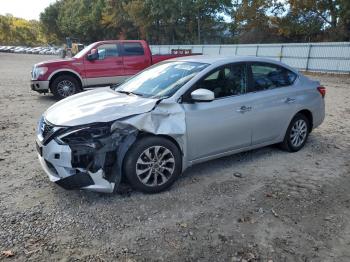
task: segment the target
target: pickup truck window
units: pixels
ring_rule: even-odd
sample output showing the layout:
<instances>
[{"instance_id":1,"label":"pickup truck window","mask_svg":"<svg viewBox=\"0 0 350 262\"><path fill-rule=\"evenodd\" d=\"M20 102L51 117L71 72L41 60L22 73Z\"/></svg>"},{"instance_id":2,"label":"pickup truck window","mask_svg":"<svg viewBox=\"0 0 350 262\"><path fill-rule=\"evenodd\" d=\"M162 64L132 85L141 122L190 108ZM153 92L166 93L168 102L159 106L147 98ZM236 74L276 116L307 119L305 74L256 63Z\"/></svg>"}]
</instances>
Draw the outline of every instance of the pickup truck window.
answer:
<instances>
[{"instance_id":1,"label":"pickup truck window","mask_svg":"<svg viewBox=\"0 0 350 262\"><path fill-rule=\"evenodd\" d=\"M209 65L209 64L194 62L187 62L177 61L175 62L165 62L158 64L143 71L115 89L115 91L123 93L131 93L133 94L151 98L162 98L171 96L197 74Z\"/></svg>"},{"instance_id":2,"label":"pickup truck window","mask_svg":"<svg viewBox=\"0 0 350 262\"><path fill-rule=\"evenodd\" d=\"M131 43L122 43L122 48L124 57L125 56L139 56L144 55L144 50L141 44L142 43L133 42L129 42Z\"/></svg>"},{"instance_id":3,"label":"pickup truck window","mask_svg":"<svg viewBox=\"0 0 350 262\"><path fill-rule=\"evenodd\" d=\"M87 54L90 49L96 44L94 43L90 44L90 45L86 47L75 55L75 56L73 57L78 59L82 57L86 54Z\"/></svg>"},{"instance_id":4,"label":"pickup truck window","mask_svg":"<svg viewBox=\"0 0 350 262\"><path fill-rule=\"evenodd\" d=\"M117 57L119 56L117 46L116 44L102 44L97 48L99 56L99 60L102 60L108 57Z\"/></svg>"}]
</instances>

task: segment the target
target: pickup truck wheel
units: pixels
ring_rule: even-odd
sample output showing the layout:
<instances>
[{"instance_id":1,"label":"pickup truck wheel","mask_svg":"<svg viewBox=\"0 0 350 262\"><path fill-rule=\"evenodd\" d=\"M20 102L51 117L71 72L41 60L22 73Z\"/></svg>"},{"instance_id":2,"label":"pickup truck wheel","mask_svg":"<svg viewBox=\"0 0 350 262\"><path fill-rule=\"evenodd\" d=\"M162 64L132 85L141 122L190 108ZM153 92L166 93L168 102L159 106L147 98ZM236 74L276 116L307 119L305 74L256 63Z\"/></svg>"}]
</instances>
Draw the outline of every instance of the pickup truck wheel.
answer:
<instances>
[{"instance_id":1,"label":"pickup truck wheel","mask_svg":"<svg viewBox=\"0 0 350 262\"><path fill-rule=\"evenodd\" d=\"M79 92L80 90L80 85L78 81L73 77L68 75L64 75L57 77L52 83L50 89L54 96L58 99L62 99L75 94Z\"/></svg>"}]
</instances>

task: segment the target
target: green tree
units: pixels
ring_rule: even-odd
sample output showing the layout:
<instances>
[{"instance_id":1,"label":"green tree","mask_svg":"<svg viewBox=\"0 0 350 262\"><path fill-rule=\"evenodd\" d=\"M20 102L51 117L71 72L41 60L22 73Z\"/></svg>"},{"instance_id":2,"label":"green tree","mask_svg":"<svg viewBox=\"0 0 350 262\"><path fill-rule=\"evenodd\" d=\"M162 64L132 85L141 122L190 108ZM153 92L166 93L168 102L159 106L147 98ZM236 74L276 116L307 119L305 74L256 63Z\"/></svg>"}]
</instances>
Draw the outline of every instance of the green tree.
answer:
<instances>
[{"instance_id":1,"label":"green tree","mask_svg":"<svg viewBox=\"0 0 350 262\"><path fill-rule=\"evenodd\" d=\"M341 34L341 40L346 41L350 41L350 1L348 0L344 0L340 1L341 8L340 11L340 15L339 26Z\"/></svg>"},{"instance_id":2,"label":"green tree","mask_svg":"<svg viewBox=\"0 0 350 262\"><path fill-rule=\"evenodd\" d=\"M39 22L34 20L28 21L24 19L13 17L12 15L8 15L4 16L0 15L0 41L2 44L23 45L33 45L44 42L43 34L41 33L40 26Z\"/></svg>"},{"instance_id":3,"label":"green tree","mask_svg":"<svg viewBox=\"0 0 350 262\"><path fill-rule=\"evenodd\" d=\"M323 40L340 41L349 40L350 36L350 4L349 0L289 0L288 2L290 6L292 12L297 12L303 14L310 14L323 22L323 26L321 31L323 34Z\"/></svg>"},{"instance_id":4,"label":"green tree","mask_svg":"<svg viewBox=\"0 0 350 262\"><path fill-rule=\"evenodd\" d=\"M83 41L87 42L91 42L103 39L104 37L104 32L103 28L101 24L102 17L102 13L105 6L105 0L97 0L93 1L87 0L71 0L69 1L62 1L62 5L59 9L59 12L57 20L58 22L58 29L61 34L65 36L69 36L76 37Z\"/></svg>"},{"instance_id":5,"label":"green tree","mask_svg":"<svg viewBox=\"0 0 350 262\"><path fill-rule=\"evenodd\" d=\"M63 40L64 36L59 27L58 17L62 8L63 1L58 1L48 6L40 15L40 19L42 30L46 37L49 42L59 42L59 39Z\"/></svg>"},{"instance_id":6,"label":"green tree","mask_svg":"<svg viewBox=\"0 0 350 262\"><path fill-rule=\"evenodd\" d=\"M127 6L132 2L128 0L107 0L106 6L103 12L102 19L102 24L106 29L106 34L109 38L118 39L135 38L137 34L137 29L134 24L127 10ZM140 7L142 7L142 1L140 1Z\"/></svg>"},{"instance_id":7,"label":"green tree","mask_svg":"<svg viewBox=\"0 0 350 262\"><path fill-rule=\"evenodd\" d=\"M324 21L325 24L333 28L337 28L340 13L341 5L339 0L289 0L288 2L290 5L292 12L297 12L308 13L310 12L314 14Z\"/></svg>"},{"instance_id":8,"label":"green tree","mask_svg":"<svg viewBox=\"0 0 350 262\"><path fill-rule=\"evenodd\" d=\"M182 43L211 42L225 30L223 20L222 14L227 13L231 4L231 0L170 0L166 1L150 0L141 1L139 0L133 0L125 4L125 8L134 24L139 30L139 35L146 37L151 43L166 43L173 44Z\"/></svg>"},{"instance_id":9,"label":"green tree","mask_svg":"<svg viewBox=\"0 0 350 262\"><path fill-rule=\"evenodd\" d=\"M322 36L321 35L323 27L323 21L319 17L314 14L310 12L306 13L294 12L289 12L288 14L280 18L276 18L272 19L274 23L278 29L278 33L285 42L303 42L320 41Z\"/></svg>"},{"instance_id":10,"label":"green tree","mask_svg":"<svg viewBox=\"0 0 350 262\"><path fill-rule=\"evenodd\" d=\"M284 11L284 7L278 2L270 0L234 0L233 3L233 7L231 16L233 21L231 29L238 40L239 43L256 43L275 42L282 41L278 35L277 29L272 23L271 17L276 17Z\"/></svg>"}]
</instances>

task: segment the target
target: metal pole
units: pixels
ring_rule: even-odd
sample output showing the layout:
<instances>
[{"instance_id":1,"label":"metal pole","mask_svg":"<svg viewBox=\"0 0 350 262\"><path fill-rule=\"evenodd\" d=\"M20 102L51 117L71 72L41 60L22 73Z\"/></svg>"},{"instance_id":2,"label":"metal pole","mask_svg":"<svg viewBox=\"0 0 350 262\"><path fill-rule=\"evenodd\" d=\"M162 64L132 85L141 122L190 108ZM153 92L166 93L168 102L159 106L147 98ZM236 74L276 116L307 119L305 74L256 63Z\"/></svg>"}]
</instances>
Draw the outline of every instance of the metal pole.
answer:
<instances>
[{"instance_id":1,"label":"metal pole","mask_svg":"<svg viewBox=\"0 0 350 262\"><path fill-rule=\"evenodd\" d=\"M306 69L304 70L308 71L309 67L310 54L311 52L312 44L309 44L308 56L307 57Z\"/></svg>"},{"instance_id":2,"label":"metal pole","mask_svg":"<svg viewBox=\"0 0 350 262\"><path fill-rule=\"evenodd\" d=\"M282 43L280 51L279 61L282 61L283 55L283 50L284 46Z\"/></svg>"},{"instance_id":3,"label":"metal pole","mask_svg":"<svg viewBox=\"0 0 350 262\"><path fill-rule=\"evenodd\" d=\"M259 44L258 46L257 44L256 51L256 57L258 57Z\"/></svg>"},{"instance_id":4,"label":"metal pole","mask_svg":"<svg viewBox=\"0 0 350 262\"><path fill-rule=\"evenodd\" d=\"M200 44L200 16L199 7L198 9L198 16L197 23L198 37L198 44Z\"/></svg>"}]
</instances>

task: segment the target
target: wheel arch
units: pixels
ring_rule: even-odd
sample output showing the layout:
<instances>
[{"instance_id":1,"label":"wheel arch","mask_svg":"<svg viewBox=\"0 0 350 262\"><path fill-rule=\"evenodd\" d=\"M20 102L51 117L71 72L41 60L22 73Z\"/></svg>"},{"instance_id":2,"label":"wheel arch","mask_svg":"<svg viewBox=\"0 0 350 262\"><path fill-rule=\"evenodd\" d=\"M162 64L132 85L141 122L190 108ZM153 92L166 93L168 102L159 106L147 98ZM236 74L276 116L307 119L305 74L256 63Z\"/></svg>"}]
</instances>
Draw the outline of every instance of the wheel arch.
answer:
<instances>
[{"instance_id":1,"label":"wheel arch","mask_svg":"<svg viewBox=\"0 0 350 262\"><path fill-rule=\"evenodd\" d=\"M278 139L279 141L283 141L284 138L289 126L294 118L297 114L302 114L309 120L310 126L310 132L309 130L310 134L313 128L313 117L312 113L309 109L303 108L302 108L297 111L296 111L294 115L291 115L289 119L286 120L285 125L283 131L284 129L284 131Z\"/></svg>"},{"instance_id":2,"label":"wheel arch","mask_svg":"<svg viewBox=\"0 0 350 262\"><path fill-rule=\"evenodd\" d=\"M313 116L311 111L307 109L303 109L299 111L294 115L294 116L298 114L302 114L308 119L310 126L310 132L312 131L313 127Z\"/></svg>"},{"instance_id":3,"label":"wheel arch","mask_svg":"<svg viewBox=\"0 0 350 262\"><path fill-rule=\"evenodd\" d=\"M136 139L138 139L137 140L147 136L162 137L172 142L178 149L181 155L182 157L184 153L180 145L177 140L173 137L169 135L161 134L154 134L147 132L143 132L143 131L139 133Z\"/></svg>"},{"instance_id":4,"label":"wheel arch","mask_svg":"<svg viewBox=\"0 0 350 262\"><path fill-rule=\"evenodd\" d=\"M53 72L49 77L49 86L51 89L51 85L56 78L63 75L68 75L73 77L77 80L80 85L81 89L83 86L83 81L80 75L76 73L76 72L72 70L64 69L65 70L61 70Z\"/></svg>"}]
</instances>

